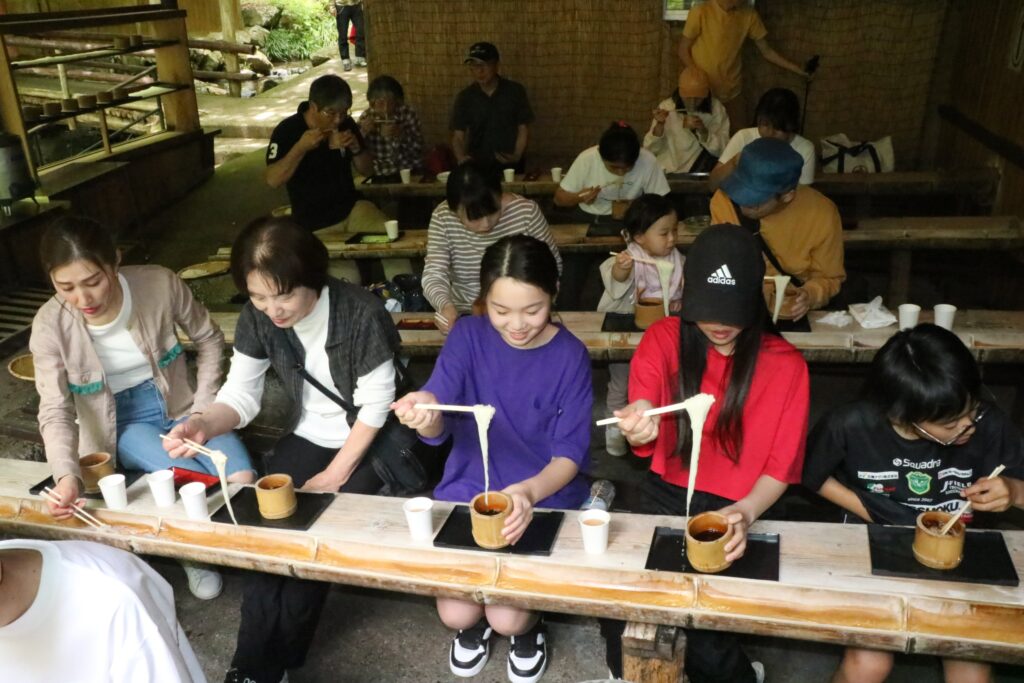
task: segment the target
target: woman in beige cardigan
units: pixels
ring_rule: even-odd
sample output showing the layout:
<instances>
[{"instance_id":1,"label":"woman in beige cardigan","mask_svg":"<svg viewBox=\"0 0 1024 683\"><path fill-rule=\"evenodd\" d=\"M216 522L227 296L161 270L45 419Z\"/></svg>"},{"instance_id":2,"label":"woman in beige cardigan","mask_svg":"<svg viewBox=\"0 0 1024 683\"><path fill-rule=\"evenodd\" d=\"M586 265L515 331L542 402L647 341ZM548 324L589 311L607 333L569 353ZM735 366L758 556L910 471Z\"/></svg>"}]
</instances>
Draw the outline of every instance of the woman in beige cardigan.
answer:
<instances>
[{"instance_id":1,"label":"woman in beige cardigan","mask_svg":"<svg viewBox=\"0 0 1024 683\"><path fill-rule=\"evenodd\" d=\"M30 344L35 366L35 382L40 398L38 420L60 503L49 506L54 517L67 518L82 489L78 457L93 452L113 453L121 468L148 471L177 467L215 475L217 471L207 456L170 458L162 446L160 434L212 402L219 385L224 336L176 274L160 266L119 267L117 250L107 229L88 218L69 216L58 220L45 232L40 245L42 264L57 291L54 297L40 308L33 322ZM228 433L209 446L228 455L228 481L250 483L255 475L247 452L236 435ZM190 385L185 356L177 337L176 324L188 334L198 350L196 388ZM196 597L211 598L220 593L220 579L186 569Z\"/></svg>"}]
</instances>

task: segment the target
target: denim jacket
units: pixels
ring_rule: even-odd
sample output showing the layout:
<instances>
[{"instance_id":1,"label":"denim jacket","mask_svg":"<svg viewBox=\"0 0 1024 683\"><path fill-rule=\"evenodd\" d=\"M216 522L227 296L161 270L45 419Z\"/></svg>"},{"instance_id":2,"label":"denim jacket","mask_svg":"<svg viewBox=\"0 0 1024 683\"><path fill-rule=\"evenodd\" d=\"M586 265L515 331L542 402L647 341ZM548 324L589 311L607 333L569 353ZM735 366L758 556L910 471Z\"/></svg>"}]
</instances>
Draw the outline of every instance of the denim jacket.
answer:
<instances>
[{"instance_id":1,"label":"denim jacket","mask_svg":"<svg viewBox=\"0 0 1024 683\"><path fill-rule=\"evenodd\" d=\"M33 321L30 344L35 366L35 384L40 397L38 420L47 458L56 482L70 473L81 478L77 457L94 452L110 452L116 459L116 405L81 312L54 295L38 312ZM162 266L125 266L119 271L128 283L134 303L128 323L128 331L140 350L150 361L154 383L162 395L169 417L173 419L202 410L213 401L220 382L224 335L185 284L175 273ZM198 355L196 389L192 388L182 347L177 338L176 325L180 326L193 341Z\"/></svg>"}]
</instances>

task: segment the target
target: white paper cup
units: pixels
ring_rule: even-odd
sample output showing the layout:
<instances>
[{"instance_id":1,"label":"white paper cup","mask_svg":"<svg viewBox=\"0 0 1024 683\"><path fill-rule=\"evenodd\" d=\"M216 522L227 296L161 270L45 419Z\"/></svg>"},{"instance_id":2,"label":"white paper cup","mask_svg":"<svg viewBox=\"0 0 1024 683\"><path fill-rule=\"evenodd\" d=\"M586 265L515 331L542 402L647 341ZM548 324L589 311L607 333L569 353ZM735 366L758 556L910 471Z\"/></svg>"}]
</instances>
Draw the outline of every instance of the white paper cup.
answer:
<instances>
[{"instance_id":1,"label":"white paper cup","mask_svg":"<svg viewBox=\"0 0 1024 683\"><path fill-rule=\"evenodd\" d=\"M939 304L934 307L934 320L935 324L948 330L953 330L955 314L957 310L956 306L948 304Z\"/></svg>"},{"instance_id":2,"label":"white paper cup","mask_svg":"<svg viewBox=\"0 0 1024 683\"><path fill-rule=\"evenodd\" d=\"M503 173L504 177L504 181L510 183L515 180L515 169L504 169Z\"/></svg>"},{"instance_id":3,"label":"white paper cup","mask_svg":"<svg viewBox=\"0 0 1024 683\"><path fill-rule=\"evenodd\" d=\"M901 330L907 329L915 327L918 323L921 306L914 304L902 304L898 306L899 328Z\"/></svg>"},{"instance_id":4,"label":"white paper cup","mask_svg":"<svg viewBox=\"0 0 1024 683\"><path fill-rule=\"evenodd\" d=\"M418 497L407 500L403 505L403 509L409 528L410 535L415 540L431 540L433 536L433 526L432 513L433 501L427 497Z\"/></svg>"},{"instance_id":5,"label":"white paper cup","mask_svg":"<svg viewBox=\"0 0 1024 683\"><path fill-rule=\"evenodd\" d=\"M148 474L146 478L155 502L158 507L169 507L175 504L176 499L176 495L174 487L174 474L170 469L156 471Z\"/></svg>"},{"instance_id":6,"label":"white paper cup","mask_svg":"<svg viewBox=\"0 0 1024 683\"><path fill-rule=\"evenodd\" d=\"M550 170L552 181L558 183L562 180L562 167L554 167Z\"/></svg>"},{"instance_id":7,"label":"white paper cup","mask_svg":"<svg viewBox=\"0 0 1024 683\"><path fill-rule=\"evenodd\" d=\"M411 169L401 169L400 172L401 184L411 184Z\"/></svg>"},{"instance_id":8,"label":"white paper cup","mask_svg":"<svg viewBox=\"0 0 1024 683\"><path fill-rule=\"evenodd\" d=\"M601 554L606 551L608 543L610 520L610 514L604 510L592 509L579 514L579 519L584 549L587 554Z\"/></svg>"},{"instance_id":9,"label":"white paper cup","mask_svg":"<svg viewBox=\"0 0 1024 683\"><path fill-rule=\"evenodd\" d=\"M127 508L127 500L125 476L122 474L114 474L103 477L98 482L104 501L108 509L115 510L121 510Z\"/></svg>"},{"instance_id":10,"label":"white paper cup","mask_svg":"<svg viewBox=\"0 0 1024 683\"><path fill-rule=\"evenodd\" d=\"M389 220L385 222L385 227L388 238L393 241L397 239L399 232L399 225L397 220Z\"/></svg>"},{"instance_id":11,"label":"white paper cup","mask_svg":"<svg viewBox=\"0 0 1024 683\"><path fill-rule=\"evenodd\" d=\"M209 521L209 516L206 493L206 486L200 482L191 482L183 486L179 489L179 493L186 512L187 517L194 520Z\"/></svg>"}]
</instances>

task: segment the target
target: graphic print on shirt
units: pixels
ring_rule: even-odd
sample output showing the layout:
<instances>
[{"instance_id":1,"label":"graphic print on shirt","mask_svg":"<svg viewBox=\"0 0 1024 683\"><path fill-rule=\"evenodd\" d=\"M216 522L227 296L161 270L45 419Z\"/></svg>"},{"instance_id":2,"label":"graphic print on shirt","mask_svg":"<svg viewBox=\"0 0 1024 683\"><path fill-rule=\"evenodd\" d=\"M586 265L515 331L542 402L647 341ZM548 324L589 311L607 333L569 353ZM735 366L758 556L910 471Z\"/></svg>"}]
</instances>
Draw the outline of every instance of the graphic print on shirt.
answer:
<instances>
[{"instance_id":1,"label":"graphic print on shirt","mask_svg":"<svg viewBox=\"0 0 1024 683\"><path fill-rule=\"evenodd\" d=\"M919 471L908 472L906 476L908 486L912 493L919 495L923 495L930 491L932 476Z\"/></svg>"}]
</instances>

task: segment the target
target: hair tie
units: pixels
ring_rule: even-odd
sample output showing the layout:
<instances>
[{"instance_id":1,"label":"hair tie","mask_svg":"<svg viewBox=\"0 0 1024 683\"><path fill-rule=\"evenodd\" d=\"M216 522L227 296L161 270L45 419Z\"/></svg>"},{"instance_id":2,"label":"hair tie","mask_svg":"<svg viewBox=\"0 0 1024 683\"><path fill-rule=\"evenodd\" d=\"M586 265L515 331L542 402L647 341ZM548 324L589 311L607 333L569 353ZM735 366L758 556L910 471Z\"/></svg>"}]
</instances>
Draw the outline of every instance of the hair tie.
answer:
<instances>
[{"instance_id":1,"label":"hair tie","mask_svg":"<svg viewBox=\"0 0 1024 683\"><path fill-rule=\"evenodd\" d=\"M618 120L616 123L617 127L624 128L628 127L628 123L624 120Z\"/></svg>"}]
</instances>

